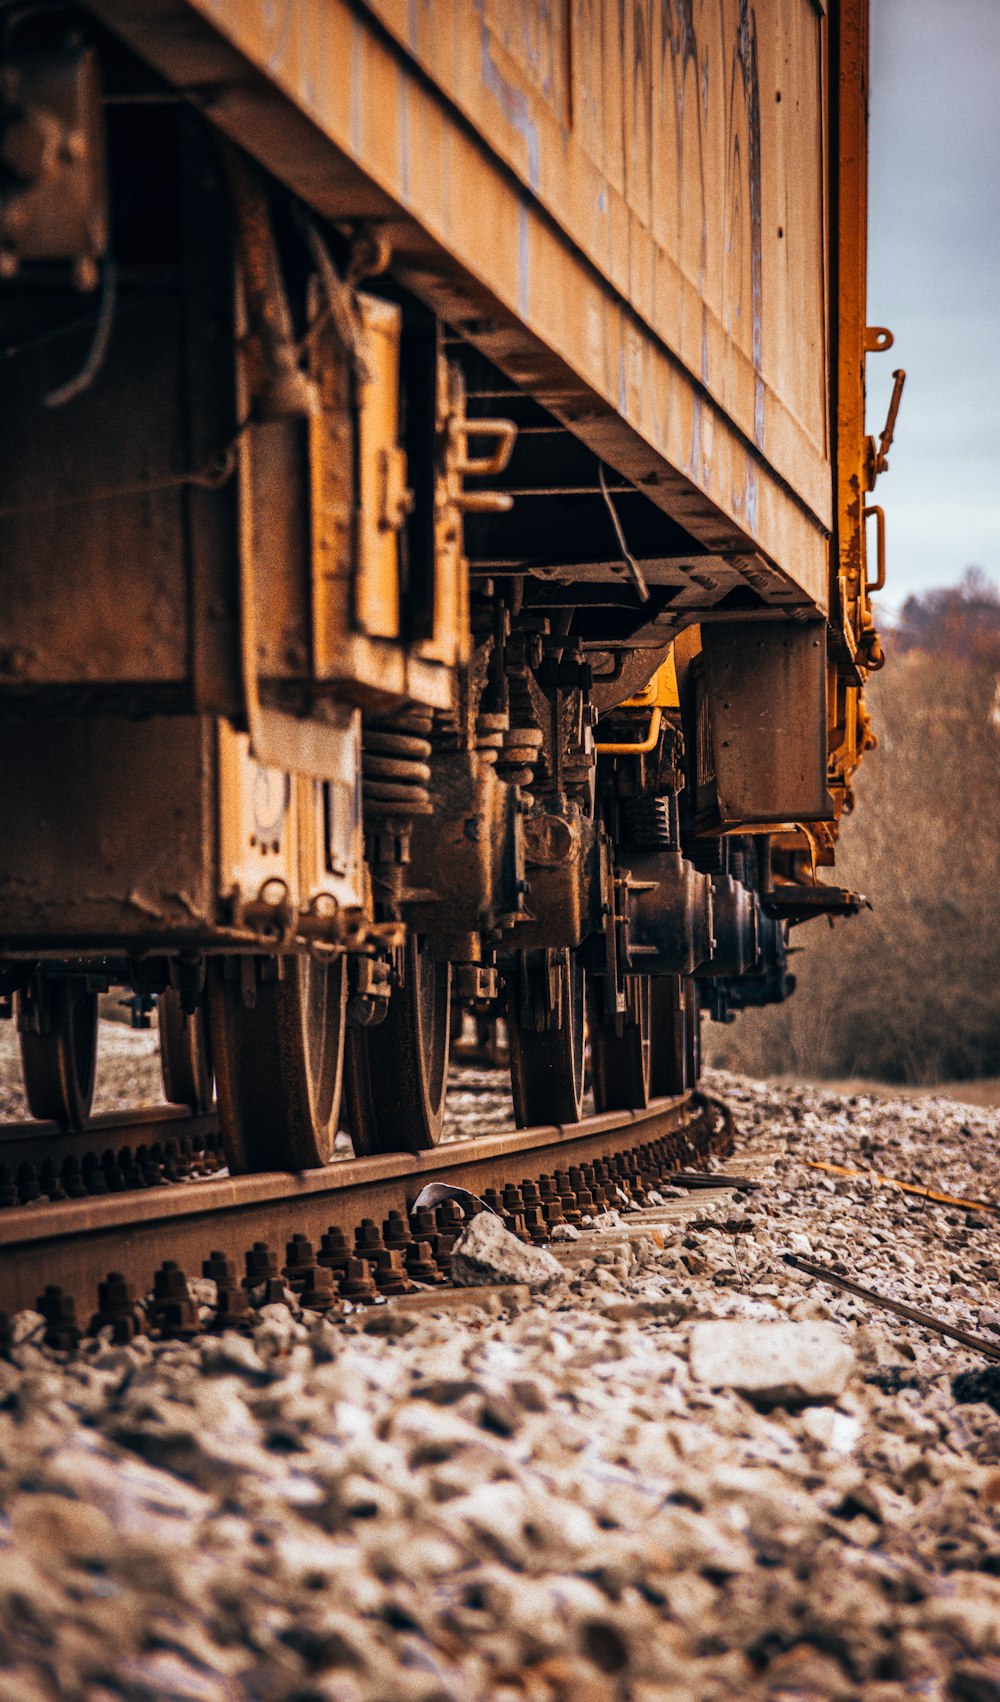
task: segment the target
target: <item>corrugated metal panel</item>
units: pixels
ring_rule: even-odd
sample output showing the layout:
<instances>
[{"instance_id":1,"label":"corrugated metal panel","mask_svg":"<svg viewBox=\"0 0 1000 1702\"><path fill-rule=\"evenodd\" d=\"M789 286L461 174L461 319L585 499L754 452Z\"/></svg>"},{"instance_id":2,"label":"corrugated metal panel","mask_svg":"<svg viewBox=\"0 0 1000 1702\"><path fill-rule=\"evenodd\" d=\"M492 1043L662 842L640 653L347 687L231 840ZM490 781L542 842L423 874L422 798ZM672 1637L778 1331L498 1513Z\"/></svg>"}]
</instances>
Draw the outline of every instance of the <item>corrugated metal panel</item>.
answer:
<instances>
[{"instance_id":1,"label":"corrugated metal panel","mask_svg":"<svg viewBox=\"0 0 1000 1702\"><path fill-rule=\"evenodd\" d=\"M645 0L374 0L362 11L337 0L98 1L98 9L170 76L214 85L212 115L325 212L379 210L394 234L398 270L500 366L714 549L757 547L815 602L825 607L831 502L826 315L825 18L811 0L684 0L667 8ZM309 144L282 117L277 91L312 122ZM196 14L237 50L232 58L197 35ZM316 132L333 146L325 172ZM247 67L270 87L264 99Z\"/></svg>"}]
</instances>

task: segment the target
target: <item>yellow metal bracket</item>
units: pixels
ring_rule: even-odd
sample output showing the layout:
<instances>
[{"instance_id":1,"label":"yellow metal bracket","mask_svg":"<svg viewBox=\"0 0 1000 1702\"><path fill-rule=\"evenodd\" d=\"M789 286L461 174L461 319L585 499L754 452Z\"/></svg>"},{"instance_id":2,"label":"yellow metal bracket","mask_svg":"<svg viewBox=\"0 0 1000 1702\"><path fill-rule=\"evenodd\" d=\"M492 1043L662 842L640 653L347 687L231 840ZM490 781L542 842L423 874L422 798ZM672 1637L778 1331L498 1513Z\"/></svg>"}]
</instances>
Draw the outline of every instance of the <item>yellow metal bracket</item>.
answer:
<instances>
[{"instance_id":1,"label":"yellow metal bracket","mask_svg":"<svg viewBox=\"0 0 1000 1702\"><path fill-rule=\"evenodd\" d=\"M596 752L601 755L644 755L653 750L659 737L664 709L679 709L679 694L674 650L672 646L665 660L644 687L617 707L616 714L622 710L651 710L650 722L646 735L639 742L595 742Z\"/></svg>"},{"instance_id":2,"label":"yellow metal bracket","mask_svg":"<svg viewBox=\"0 0 1000 1702\"><path fill-rule=\"evenodd\" d=\"M865 581L865 594L869 596L882 590L885 586L886 572L885 521L884 511L880 505L873 505L863 510L863 519L866 524L870 517L874 516L876 521L876 577L874 581Z\"/></svg>"},{"instance_id":3,"label":"yellow metal bracket","mask_svg":"<svg viewBox=\"0 0 1000 1702\"><path fill-rule=\"evenodd\" d=\"M596 742L595 749L599 755L640 755L649 753L654 748L659 736L662 720L662 708L657 706L652 709L649 728L645 738L638 742Z\"/></svg>"}]
</instances>

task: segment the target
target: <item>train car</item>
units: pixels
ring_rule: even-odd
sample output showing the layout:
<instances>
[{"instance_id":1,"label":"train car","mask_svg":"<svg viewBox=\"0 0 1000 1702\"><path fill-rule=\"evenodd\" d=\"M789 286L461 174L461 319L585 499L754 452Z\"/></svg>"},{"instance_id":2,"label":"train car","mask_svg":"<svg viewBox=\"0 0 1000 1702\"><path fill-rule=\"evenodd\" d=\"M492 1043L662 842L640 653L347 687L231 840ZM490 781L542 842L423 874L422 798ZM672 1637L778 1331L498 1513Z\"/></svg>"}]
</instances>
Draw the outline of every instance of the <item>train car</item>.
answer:
<instances>
[{"instance_id":1,"label":"train car","mask_svg":"<svg viewBox=\"0 0 1000 1702\"><path fill-rule=\"evenodd\" d=\"M455 1013L506 1019L517 1123L571 1123L581 1117L587 1034L597 1108L633 1107L696 1082L701 1009L718 1018L789 994L788 928L858 908L858 896L821 880L869 733L862 684L882 658L869 600L884 578L884 516L866 497L885 465L902 376L879 444L864 432L864 364L893 339L865 322L867 6L857 0L571 0L557 6L510 0L92 0L0 5L0 748L4 825L0 870L0 994L17 1027L32 1113L81 1127L91 1109L99 992L115 985L158 998L165 1093L178 1104L217 1105L232 1170L322 1164L343 1117L358 1152L426 1149L440 1138Z\"/></svg>"}]
</instances>

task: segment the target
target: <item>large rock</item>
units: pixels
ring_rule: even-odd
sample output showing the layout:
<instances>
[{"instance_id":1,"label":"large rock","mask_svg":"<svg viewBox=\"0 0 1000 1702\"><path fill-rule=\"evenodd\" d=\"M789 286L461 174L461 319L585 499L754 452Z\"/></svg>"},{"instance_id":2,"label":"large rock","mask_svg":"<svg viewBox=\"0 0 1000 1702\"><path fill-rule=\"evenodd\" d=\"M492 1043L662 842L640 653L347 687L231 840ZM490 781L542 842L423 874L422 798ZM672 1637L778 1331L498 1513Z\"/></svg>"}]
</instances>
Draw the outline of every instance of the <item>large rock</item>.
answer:
<instances>
[{"instance_id":1,"label":"large rock","mask_svg":"<svg viewBox=\"0 0 1000 1702\"><path fill-rule=\"evenodd\" d=\"M743 1320L700 1321L692 1330L688 1360L693 1377L716 1388L729 1387L765 1404L793 1404L834 1400L843 1392L854 1366L854 1352L836 1325L815 1321L750 1322Z\"/></svg>"},{"instance_id":2,"label":"large rock","mask_svg":"<svg viewBox=\"0 0 1000 1702\"><path fill-rule=\"evenodd\" d=\"M499 1216L487 1210L474 1216L456 1242L451 1255L451 1273L454 1281L463 1286L518 1283L534 1288L545 1287L562 1276L562 1266L548 1251L523 1243L507 1230Z\"/></svg>"}]
</instances>

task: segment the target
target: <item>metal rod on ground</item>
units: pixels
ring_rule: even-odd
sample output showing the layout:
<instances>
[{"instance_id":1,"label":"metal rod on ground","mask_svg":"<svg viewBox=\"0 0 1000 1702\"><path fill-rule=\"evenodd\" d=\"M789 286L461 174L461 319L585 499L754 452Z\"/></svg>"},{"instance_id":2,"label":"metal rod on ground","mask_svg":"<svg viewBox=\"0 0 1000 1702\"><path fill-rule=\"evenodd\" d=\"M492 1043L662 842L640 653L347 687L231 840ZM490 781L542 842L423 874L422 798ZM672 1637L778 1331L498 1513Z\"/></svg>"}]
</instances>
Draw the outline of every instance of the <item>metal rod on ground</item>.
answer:
<instances>
[{"instance_id":1,"label":"metal rod on ground","mask_svg":"<svg viewBox=\"0 0 1000 1702\"><path fill-rule=\"evenodd\" d=\"M921 1310L893 1300L847 1278L821 1264L791 1253L782 1254L785 1263L806 1274L852 1293L937 1334L954 1339L993 1360L1000 1362L1000 1346L994 1346L978 1336L955 1326L948 1325Z\"/></svg>"},{"instance_id":2,"label":"metal rod on ground","mask_svg":"<svg viewBox=\"0 0 1000 1702\"><path fill-rule=\"evenodd\" d=\"M848 1177L866 1177L877 1182L935 1202L980 1211L999 1212L1000 1208L995 1202L970 1199L933 1190L924 1185L909 1183L887 1176L873 1170L847 1167L824 1161L804 1160L808 1167Z\"/></svg>"}]
</instances>

